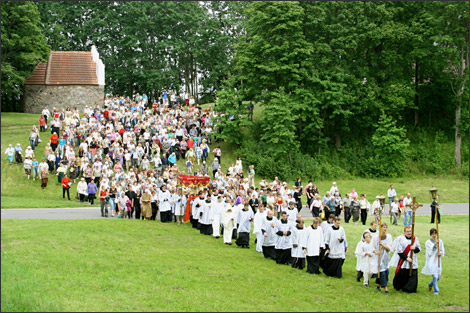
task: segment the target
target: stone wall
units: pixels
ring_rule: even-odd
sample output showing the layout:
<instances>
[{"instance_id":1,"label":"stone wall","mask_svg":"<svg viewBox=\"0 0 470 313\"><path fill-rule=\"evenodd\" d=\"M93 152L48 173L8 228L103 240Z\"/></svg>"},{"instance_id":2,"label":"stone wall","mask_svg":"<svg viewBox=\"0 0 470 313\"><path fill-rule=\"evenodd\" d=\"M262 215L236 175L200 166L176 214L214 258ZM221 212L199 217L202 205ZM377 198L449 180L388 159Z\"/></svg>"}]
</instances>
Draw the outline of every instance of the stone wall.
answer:
<instances>
[{"instance_id":1,"label":"stone wall","mask_svg":"<svg viewBox=\"0 0 470 313\"><path fill-rule=\"evenodd\" d=\"M24 92L22 98L22 103L23 111L27 113L40 113L46 105L52 113L53 106L59 109L70 107L77 107L82 112L86 105L91 106L99 105L102 106L104 99L104 85L64 85L60 86L48 85L24 85Z\"/></svg>"}]
</instances>

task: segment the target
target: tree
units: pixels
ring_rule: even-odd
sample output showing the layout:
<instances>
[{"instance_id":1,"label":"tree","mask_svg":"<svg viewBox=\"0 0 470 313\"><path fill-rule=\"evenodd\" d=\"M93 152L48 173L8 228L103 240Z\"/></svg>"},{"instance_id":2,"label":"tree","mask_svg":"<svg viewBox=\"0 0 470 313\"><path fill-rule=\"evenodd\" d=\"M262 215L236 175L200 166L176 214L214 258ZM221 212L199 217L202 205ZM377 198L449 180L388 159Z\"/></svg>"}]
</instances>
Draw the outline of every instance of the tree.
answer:
<instances>
[{"instance_id":1,"label":"tree","mask_svg":"<svg viewBox=\"0 0 470 313\"><path fill-rule=\"evenodd\" d=\"M405 163L408 157L408 149L410 142L406 137L406 130L402 127L397 127L396 122L393 118L386 115L382 112L378 125L372 137L372 143L374 147L375 155L370 164L371 175L376 176L390 176L395 177L401 175L405 168Z\"/></svg>"},{"instance_id":2,"label":"tree","mask_svg":"<svg viewBox=\"0 0 470 313\"><path fill-rule=\"evenodd\" d=\"M465 89L468 90L469 74L469 21L469 13L467 3L459 2L444 2L440 4L441 10L436 10L436 20L440 30L439 34L434 37L435 43L439 52L443 55L446 61L444 71L450 82L452 91L455 97L455 143L454 156L458 167L461 168L461 145L462 141L461 130L461 107Z\"/></svg>"},{"instance_id":3,"label":"tree","mask_svg":"<svg viewBox=\"0 0 470 313\"><path fill-rule=\"evenodd\" d=\"M45 37L41 31L41 25L40 16L36 4L32 2L24 2L4 1L1 6L2 57L1 64L2 68L1 79L1 91L2 109L5 111L16 111L20 110L20 106L19 102L23 86L26 80L31 74L39 61L46 61L49 53L49 49Z\"/></svg>"}]
</instances>

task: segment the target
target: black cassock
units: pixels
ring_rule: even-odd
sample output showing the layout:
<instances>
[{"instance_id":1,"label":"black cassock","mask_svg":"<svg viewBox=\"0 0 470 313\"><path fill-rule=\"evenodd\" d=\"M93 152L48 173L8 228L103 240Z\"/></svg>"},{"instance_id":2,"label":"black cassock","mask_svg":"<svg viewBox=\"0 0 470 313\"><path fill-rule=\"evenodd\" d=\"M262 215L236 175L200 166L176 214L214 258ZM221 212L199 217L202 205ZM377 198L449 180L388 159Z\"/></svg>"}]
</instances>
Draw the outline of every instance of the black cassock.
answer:
<instances>
[{"instance_id":1,"label":"black cassock","mask_svg":"<svg viewBox=\"0 0 470 313\"><path fill-rule=\"evenodd\" d=\"M409 273L409 269L403 269L403 268L399 270L399 271L395 276L393 280L393 285L396 290L402 290L406 292L413 293L417 292L418 278L418 269L414 269L412 270L412 274L410 277Z\"/></svg>"}]
</instances>

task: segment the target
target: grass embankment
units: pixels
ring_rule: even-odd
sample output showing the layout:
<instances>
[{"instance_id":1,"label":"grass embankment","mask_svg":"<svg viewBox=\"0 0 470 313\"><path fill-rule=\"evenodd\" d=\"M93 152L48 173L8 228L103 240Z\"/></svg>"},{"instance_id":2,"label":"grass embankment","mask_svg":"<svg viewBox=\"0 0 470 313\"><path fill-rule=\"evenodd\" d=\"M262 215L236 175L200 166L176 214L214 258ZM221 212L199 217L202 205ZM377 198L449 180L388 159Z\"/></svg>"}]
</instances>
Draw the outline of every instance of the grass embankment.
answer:
<instances>
[{"instance_id":1,"label":"grass embankment","mask_svg":"<svg viewBox=\"0 0 470 313\"><path fill-rule=\"evenodd\" d=\"M344 224L349 245L341 279L314 275L264 259L263 254L255 252L254 237L250 249L224 245L221 239L201 235L189 225L162 224L158 222L129 220L1 220L1 299L2 311L311 311L382 311L468 311L469 278L469 216L446 216L439 228L446 250L446 257L442 258L444 270L439 286L441 290L440 297L426 291L430 276L419 275L418 294L408 294L395 291L391 286L389 298L375 291L375 287L366 288L356 281L354 249L365 227ZM428 217L417 217L416 232L423 248L429 234ZM402 227L390 226L389 232L394 238L402 233ZM418 256L420 272L424 265L425 250ZM394 268L391 268L390 281L394 278Z\"/></svg>"},{"instance_id":2,"label":"grass embankment","mask_svg":"<svg viewBox=\"0 0 470 313\"><path fill-rule=\"evenodd\" d=\"M50 175L47 188L43 190L40 187L40 181L27 180L22 165L9 165L7 157L4 153L10 143L14 146L19 142L24 151L29 144L29 133L33 124L37 124L38 114L10 113L1 113L1 147L2 151L1 166L1 174L2 208L37 208L48 207L52 208L69 207L80 207L86 205L73 198L76 193L76 184L72 185L71 193L72 201L63 200L61 187L55 175ZM463 177L449 176L417 176L391 179L372 179L362 178L346 179L336 178L341 193L350 192L353 186L358 193L365 193L369 200L373 201L376 195L382 194L386 195L389 186L392 182L399 195L405 195L408 191L422 203L431 203L429 189L433 186L439 188L440 203L467 203L469 198L469 181ZM226 142L212 142L211 150L220 144L222 151L221 163L224 173L231 163L235 163L237 157L236 148L232 147ZM43 141L36 149L36 158L40 161L43 156L45 145L50 137L50 130L40 134ZM314 181L322 194L331 187L333 180ZM261 118L261 109L256 105L254 115L255 120ZM177 163L181 169L187 170L184 160L180 159ZM210 152L208 160L209 167L215 157ZM302 177L303 186L307 184L309 177ZM255 180L257 186L262 177L256 175ZM249 165L245 163L244 167L245 175ZM268 181L272 181L275 177L266 177ZM291 187L295 181L287 181ZM304 195L303 203L307 203ZM199 168L196 161L195 167Z\"/></svg>"}]
</instances>

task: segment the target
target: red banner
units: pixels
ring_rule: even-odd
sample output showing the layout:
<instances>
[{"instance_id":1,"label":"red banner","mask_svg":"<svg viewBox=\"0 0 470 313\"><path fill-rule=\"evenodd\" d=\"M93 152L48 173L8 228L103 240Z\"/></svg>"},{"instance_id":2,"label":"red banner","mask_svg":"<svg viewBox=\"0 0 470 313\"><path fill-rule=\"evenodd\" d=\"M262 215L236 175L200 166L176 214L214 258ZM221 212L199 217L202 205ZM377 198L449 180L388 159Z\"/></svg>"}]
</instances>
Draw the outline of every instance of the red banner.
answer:
<instances>
[{"instance_id":1,"label":"red banner","mask_svg":"<svg viewBox=\"0 0 470 313\"><path fill-rule=\"evenodd\" d=\"M177 178L178 185L181 185L187 187L206 187L209 185L210 181L210 177L208 176L198 176L182 175L178 175Z\"/></svg>"}]
</instances>

